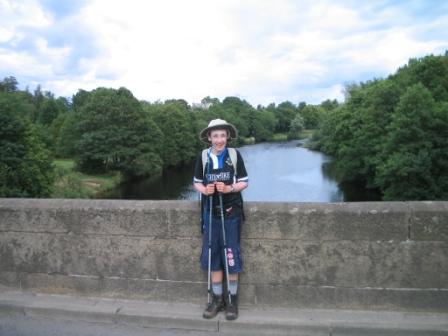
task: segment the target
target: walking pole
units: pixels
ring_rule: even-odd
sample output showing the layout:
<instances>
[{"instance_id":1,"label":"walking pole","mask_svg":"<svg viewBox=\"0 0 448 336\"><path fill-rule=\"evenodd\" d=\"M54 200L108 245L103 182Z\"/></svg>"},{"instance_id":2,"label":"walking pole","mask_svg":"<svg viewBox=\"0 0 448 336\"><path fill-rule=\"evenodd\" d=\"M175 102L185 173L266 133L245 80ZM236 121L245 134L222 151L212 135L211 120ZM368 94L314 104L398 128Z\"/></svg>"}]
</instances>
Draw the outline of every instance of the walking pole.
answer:
<instances>
[{"instance_id":1,"label":"walking pole","mask_svg":"<svg viewBox=\"0 0 448 336\"><path fill-rule=\"evenodd\" d=\"M211 304L211 291L212 293L211 284L211 251L212 231L212 205L213 195L212 195L210 196L209 197L209 208L210 206L209 215L209 227L208 248L208 300L208 304Z\"/></svg>"},{"instance_id":2,"label":"walking pole","mask_svg":"<svg viewBox=\"0 0 448 336\"><path fill-rule=\"evenodd\" d=\"M223 204L222 195L220 192L219 194L220 209L221 217L222 230L225 260L225 267L227 286L228 296L229 300L229 304L231 304L231 296L229 286L230 288L229 279L229 274L228 263L227 250L226 239L225 228L224 219Z\"/></svg>"}]
</instances>

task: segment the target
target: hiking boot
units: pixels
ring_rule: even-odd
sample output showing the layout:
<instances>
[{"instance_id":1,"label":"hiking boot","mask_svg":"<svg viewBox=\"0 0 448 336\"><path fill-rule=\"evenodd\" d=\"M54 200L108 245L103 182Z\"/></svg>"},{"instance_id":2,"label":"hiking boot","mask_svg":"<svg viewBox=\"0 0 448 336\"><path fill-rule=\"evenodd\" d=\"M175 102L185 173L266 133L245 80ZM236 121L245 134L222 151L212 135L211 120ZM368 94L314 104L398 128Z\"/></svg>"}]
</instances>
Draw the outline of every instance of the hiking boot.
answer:
<instances>
[{"instance_id":1,"label":"hiking boot","mask_svg":"<svg viewBox=\"0 0 448 336\"><path fill-rule=\"evenodd\" d=\"M222 297L222 295L217 295L213 294L211 303L208 303L206 308L203 313L203 317L207 319L210 319L214 317L218 314L218 312L223 310L224 308L224 301Z\"/></svg>"},{"instance_id":2,"label":"hiking boot","mask_svg":"<svg viewBox=\"0 0 448 336\"><path fill-rule=\"evenodd\" d=\"M238 317L238 300L237 295L231 295L231 303L227 302L226 309L226 319L229 320L236 320Z\"/></svg>"}]
</instances>

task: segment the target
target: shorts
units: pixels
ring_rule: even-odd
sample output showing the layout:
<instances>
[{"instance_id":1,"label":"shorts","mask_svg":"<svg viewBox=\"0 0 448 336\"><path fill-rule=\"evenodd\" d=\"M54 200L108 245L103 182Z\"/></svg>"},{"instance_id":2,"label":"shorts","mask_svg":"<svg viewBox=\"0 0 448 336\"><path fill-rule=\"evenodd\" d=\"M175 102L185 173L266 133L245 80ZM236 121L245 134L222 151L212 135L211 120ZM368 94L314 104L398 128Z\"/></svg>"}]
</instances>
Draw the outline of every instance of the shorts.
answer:
<instances>
[{"instance_id":1,"label":"shorts","mask_svg":"<svg viewBox=\"0 0 448 336\"><path fill-rule=\"evenodd\" d=\"M227 258L229 274L241 273L243 265L240 246L240 226L242 222L241 210L235 209L234 213L225 216L224 224L227 247ZM221 216L212 215L212 228L211 251L211 271L225 270L225 259L221 220ZM203 240L202 251L200 259L201 268L206 272L208 269L208 254L209 248L208 244L209 236L209 214L204 214L205 218L204 219L205 226L203 234Z\"/></svg>"}]
</instances>

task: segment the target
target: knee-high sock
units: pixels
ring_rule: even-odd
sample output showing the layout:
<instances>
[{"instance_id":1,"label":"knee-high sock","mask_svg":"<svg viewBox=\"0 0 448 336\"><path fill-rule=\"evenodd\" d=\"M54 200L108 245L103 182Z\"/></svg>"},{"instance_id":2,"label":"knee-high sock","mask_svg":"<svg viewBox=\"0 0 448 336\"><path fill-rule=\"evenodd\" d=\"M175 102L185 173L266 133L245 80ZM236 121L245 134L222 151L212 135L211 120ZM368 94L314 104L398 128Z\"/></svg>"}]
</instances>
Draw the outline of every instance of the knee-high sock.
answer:
<instances>
[{"instance_id":1,"label":"knee-high sock","mask_svg":"<svg viewBox=\"0 0 448 336\"><path fill-rule=\"evenodd\" d=\"M222 282L218 282L216 283L212 283L212 290L215 295L222 295L223 290L222 287Z\"/></svg>"},{"instance_id":2,"label":"knee-high sock","mask_svg":"<svg viewBox=\"0 0 448 336\"><path fill-rule=\"evenodd\" d=\"M231 295L235 295L237 294L238 286L238 280L230 280L229 283L229 290Z\"/></svg>"}]
</instances>

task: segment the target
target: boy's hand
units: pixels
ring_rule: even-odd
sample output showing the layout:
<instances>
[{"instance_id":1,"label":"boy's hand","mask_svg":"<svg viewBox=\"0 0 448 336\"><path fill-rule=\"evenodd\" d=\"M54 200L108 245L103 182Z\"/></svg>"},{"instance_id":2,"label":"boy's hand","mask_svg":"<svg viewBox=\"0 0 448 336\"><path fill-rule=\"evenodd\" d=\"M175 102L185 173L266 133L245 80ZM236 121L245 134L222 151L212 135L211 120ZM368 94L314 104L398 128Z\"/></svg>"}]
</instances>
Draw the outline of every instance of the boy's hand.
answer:
<instances>
[{"instance_id":1,"label":"boy's hand","mask_svg":"<svg viewBox=\"0 0 448 336\"><path fill-rule=\"evenodd\" d=\"M226 185L222 182L216 182L216 188L219 193L224 193L226 189Z\"/></svg>"},{"instance_id":2,"label":"boy's hand","mask_svg":"<svg viewBox=\"0 0 448 336\"><path fill-rule=\"evenodd\" d=\"M215 192L215 184L212 183L207 185L206 186L205 194L208 196L211 195Z\"/></svg>"}]
</instances>

